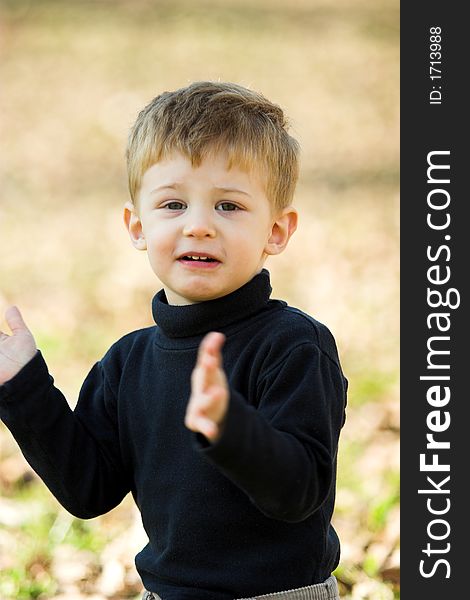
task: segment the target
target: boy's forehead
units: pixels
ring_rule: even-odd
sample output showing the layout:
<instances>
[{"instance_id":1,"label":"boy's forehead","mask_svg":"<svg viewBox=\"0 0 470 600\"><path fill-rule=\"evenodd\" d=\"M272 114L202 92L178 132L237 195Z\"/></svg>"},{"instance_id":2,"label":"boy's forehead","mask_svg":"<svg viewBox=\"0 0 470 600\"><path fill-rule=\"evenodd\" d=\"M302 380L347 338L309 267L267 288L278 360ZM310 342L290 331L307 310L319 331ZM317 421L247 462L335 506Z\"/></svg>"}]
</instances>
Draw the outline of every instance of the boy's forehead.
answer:
<instances>
[{"instance_id":1,"label":"boy's forehead","mask_svg":"<svg viewBox=\"0 0 470 600\"><path fill-rule=\"evenodd\" d=\"M266 192L266 175L260 164L253 163L248 165L235 157L231 156L226 152L210 152L197 161L181 152L174 150L163 156L147 168L142 177L142 189L154 184L175 188L183 186L186 180L195 178L210 183L212 187L225 191L234 190L242 185L260 187Z\"/></svg>"}]
</instances>

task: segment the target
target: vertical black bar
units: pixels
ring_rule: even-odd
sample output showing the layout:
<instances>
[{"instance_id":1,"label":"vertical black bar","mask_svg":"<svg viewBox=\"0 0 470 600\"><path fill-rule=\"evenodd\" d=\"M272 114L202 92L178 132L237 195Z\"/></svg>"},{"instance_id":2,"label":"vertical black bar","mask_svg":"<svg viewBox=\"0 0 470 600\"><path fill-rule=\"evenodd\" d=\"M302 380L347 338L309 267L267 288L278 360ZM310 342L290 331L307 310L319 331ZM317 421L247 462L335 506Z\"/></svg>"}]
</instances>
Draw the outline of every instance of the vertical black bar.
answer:
<instances>
[{"instance_id":1,"label":"vertical black bar","mask_svg":"<svg viewBox=\"0 0 470 600\"><path fill-rule=\"evenodd\" d=\"M470 424L466 417L470 394L465 376L469 371L468 326L469 269L464 267L469 261L470 220L465 218L470 198L464 184L466 174L470 169L470 157L464 141L469 132L469 108L464 113L465 89L469 88L469 69L464 59L470 55L467 45L468 23L463 15L464 3L429 0L425 2L401 2L401 343L402 505L401 520L402 542L402 600L435 600L469 597L466 540L470 531L469 520Z\"/></svg>"}]
</instances>

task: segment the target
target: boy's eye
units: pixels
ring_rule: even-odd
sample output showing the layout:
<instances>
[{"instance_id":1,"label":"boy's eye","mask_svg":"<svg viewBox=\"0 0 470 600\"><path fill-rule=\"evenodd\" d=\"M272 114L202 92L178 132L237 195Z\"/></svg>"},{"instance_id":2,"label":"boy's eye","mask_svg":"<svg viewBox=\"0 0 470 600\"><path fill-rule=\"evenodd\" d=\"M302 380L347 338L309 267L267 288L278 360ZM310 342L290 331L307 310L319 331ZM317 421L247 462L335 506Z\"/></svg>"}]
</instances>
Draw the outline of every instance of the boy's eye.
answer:
<instances>
[{"instance_id":1,"label":"boy's eye","mask_svg":"<svg viewBox=\"0 0 470 600\"><path fill-rule=\"evenodd\" d=\"M232 211L239 210L239 207L235 204L231 202L220 202L216 208L219 210L226 211Z\"/></svg>"},{"instance_id":2,"label":"boy's eye","mask_svg":"<svg viewBox=\"0 0 470 600\"><path fill-rule=\"evenodd\" d=\"M178 201L170 201L164 205L164 208L166 208L170 210L180 210L184 209L184 205L182 202Z\"/></svg>"}]
</instances>

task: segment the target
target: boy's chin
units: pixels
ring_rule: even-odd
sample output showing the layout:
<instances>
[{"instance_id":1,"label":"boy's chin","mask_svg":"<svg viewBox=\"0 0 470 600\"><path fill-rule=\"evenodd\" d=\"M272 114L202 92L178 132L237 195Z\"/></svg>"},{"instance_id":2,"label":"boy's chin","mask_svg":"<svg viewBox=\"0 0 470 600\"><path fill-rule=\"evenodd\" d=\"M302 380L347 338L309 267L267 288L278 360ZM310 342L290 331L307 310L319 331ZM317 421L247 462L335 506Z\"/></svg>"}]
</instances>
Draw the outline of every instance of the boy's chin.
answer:
<instances>
[{"instance_id":1,"label":"boy's chin","mask_svg":"<svg viewBox=\"0 0 470 600\"><path fill-rule=\"evenodd\" d=\"M165 293L169 304L178 305L185 305L194 304L216 299L224 296L230 293L232 290L219 289L203 290L199 289L179 290L178 291L165 288Z\"/></svg>"},{"instance_id":2,"label":"boy's chin","mask_svg":"<svg viewBox=\"0 0 470 600\"><path fill-rule=\"evenodd\" d=\"M163 284L168 303L174 305L186 305L199 303L220 298L225 296L235 291L247 283L262 270L262 266L253 274L247 274L244 278L243 276L237 277L235 281L222 281L221 278L217 281L202 277L190 277L185 281L174 282L178 284L173 286Z\"/></svg>"},{"instance_id":3,"label":"boy's chin","mask_svg":"<svg viewBox=\"0 0 470 600\"><path fill-rule=\"evenodd\" d=\"M198 291L172 290L165 288L165 292L167 299L168 303L174 305L187 305L194 304L202 302L213 299L218 296L214 293Z\"/></svg>"}]
</instances>

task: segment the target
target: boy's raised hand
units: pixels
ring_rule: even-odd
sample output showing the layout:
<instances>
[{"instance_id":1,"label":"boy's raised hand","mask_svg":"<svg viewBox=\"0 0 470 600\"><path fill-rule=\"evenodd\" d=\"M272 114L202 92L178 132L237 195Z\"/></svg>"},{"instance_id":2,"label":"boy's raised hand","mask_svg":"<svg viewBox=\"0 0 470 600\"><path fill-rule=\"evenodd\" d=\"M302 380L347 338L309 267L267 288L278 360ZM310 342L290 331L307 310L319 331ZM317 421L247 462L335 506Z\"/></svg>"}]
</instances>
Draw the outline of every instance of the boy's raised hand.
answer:
<instances>
[{"instance_id":1,"label":"boy's raised hand","mask_svg":"<svg viewBox=\"0 0 470 600\"><path fill-rule=\"evenodd\" d=\"M36 344L33 336L27 327L18 308L14 306L8 308L5 314L6 321L12 333L9 335L0 330L0 386L12 378L35 356L37 349Z\"/></svg>"},{"instance_id":2,"label":"boy's raised hand","mask_svg":"<svg viewBox=\"0 0 470 600\"><path fill-rule=\"evenodd\" d=\"M221 349L226 337L222 333L212 332L204 337L199 347L196 365L191 376L191 394L185 415L185 425L193 431L202 433L209 441L214 442L219 438L221 431L221 426L227 411L229 398L229 393L227 381L222 365L222 358Z\"/></svg>"}]
</instances>

